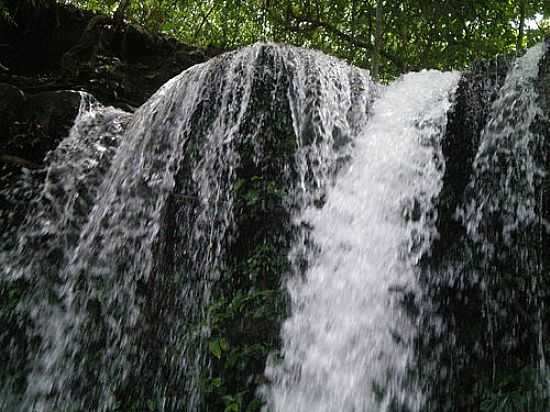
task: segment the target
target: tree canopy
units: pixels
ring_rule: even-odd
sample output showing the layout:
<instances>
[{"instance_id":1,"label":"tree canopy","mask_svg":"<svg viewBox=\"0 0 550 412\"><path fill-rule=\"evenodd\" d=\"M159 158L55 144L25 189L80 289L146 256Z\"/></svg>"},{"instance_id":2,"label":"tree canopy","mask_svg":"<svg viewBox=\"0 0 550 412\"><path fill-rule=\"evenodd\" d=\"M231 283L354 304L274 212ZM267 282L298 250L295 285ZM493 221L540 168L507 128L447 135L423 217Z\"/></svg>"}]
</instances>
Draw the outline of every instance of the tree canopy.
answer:
<instances>
[{"instance_id":1,"label":"tree canopy","mask_svg":"<svg viewBox=\"0 0 550 412\"><path fill-rule=\"evenodd\" d=\"M380 74L381 78L391 78L403 72L425 68L452 69L464 68L473 59L517 52L540 40L550 32L550 2L543 0L318 0L75 0L60 0L64 3L113 15L144 26L150 30L171 36L190 44L228 48L238 47L264 40L317 48Z\"/></svg>"}]
</instances>

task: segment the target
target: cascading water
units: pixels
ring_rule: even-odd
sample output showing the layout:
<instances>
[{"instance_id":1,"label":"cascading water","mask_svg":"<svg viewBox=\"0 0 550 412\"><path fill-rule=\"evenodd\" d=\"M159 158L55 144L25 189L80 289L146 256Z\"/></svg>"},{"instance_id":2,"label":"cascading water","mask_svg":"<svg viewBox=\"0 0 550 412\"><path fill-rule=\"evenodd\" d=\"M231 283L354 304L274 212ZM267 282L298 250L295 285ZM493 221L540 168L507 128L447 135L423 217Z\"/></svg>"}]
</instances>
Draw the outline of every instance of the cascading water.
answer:
<instances>
[{"instance_id":1,"label":"cascading water","mask_svg":"<svg viewBox=\"0 0 550 412\"><path fill-rule=\"evenodd\" d=\"M471 190L474 194L470 204L466 205L464 220L468 231L473 240L482 242L489 256L496 253L494 244L487 239L478 239L488 234L480 228L483 220L486 226L490 221L487 215L498 211L499 218L504 220L501 235L503 241L509 245L512 241L513 233L524 230L536 221L536 180L545 174L542 165L537 164L536 153L541 144L538 140L539 136L530 129L536 118L544 115L537 102L538 98L534 85L538 75L538 64L545 51L545 44L540 44L527 52L525 56L518 60L506 79L492 107L488 122L482 133L480 146L473 166L474 178L470 185ZM498 172L498 179L493 178ZM484 190L477 191L477 186Z\"/></svg>"},{"instance_id":2,"label":"cascading water","mask_svg":"<svg viewBox=\"0 0 550 412\"><path fill-rule=\"evenodd\" d=\"M200 300L207 297L207 284L220 269L222 239L231 227L231 172L237 160L233 142L250 90L250 76L257 48L234 54L234 58L191 69L163 86L133 117L99 189L94 204L79 235L78 241L66 264L59 267L62 283L58 296L62 306L57 315L38 320L49 333L40 333L41 345L27 391L25 406L31 410L72 409L110 410L116 408L116 397L135 384L136 376L156 375L148 363L156 360L161 367L173 361L172 384L183 386L189 395L189 410L195 409L197 386L192 344L181 328L200 312ZM156 248L164 249L167 229L164 217L176 184L175 178L182 166L183 161L192 162L190 191L183 195L196 200L200 207L183 205L181 213L197 213L186 228L186 237L178 242L189 242L185 257L172 263L155 264ZM173 301L186 317L178 320L155 343L147 321L156 316L156 299L157 285L169 288L179 280L180 286ZM156 353L153 359L143 356L145 345L161 344L164 352ZM161 405L172 401L162 388L152 388ZM193 159L188 153L197 149L202 151L199 159ZM198 277L197 284L186 281ZM200 107L211 99L212 105ZM188 144L193 136L194 147Z\"/></svg>"},{"instance_id":3,"label":"cascading water","mask_svg":"<svg viewBox=\"0 0 550 412\"><path fill-rule=\"evenodd\" d=\"M279 46L259 44L191 68L166 84L133 115L95 105L82 110L68 138L51 154L43 191L36 197L24 227L15 233L17 246L3 251L2 282L14 282L21 278L30 284L20 302L18 311L31 317L25 328L34 349L29 349L28 384L20 400L7 385L0 400L2 408L30 411L114 410L122 404L126 408L144 407L138 401L148 399L160 410L198 410L201 402L200 381L208 368L203 344L208 335L205 313L213 285L222 278L226 251L237 233L233 219L234 185L243 149L252 144L255 164L263 160L266 142L263 133L265 113L256 112L254 105L268 103L274 113L287 105L298 162L284 165L293 196L285 207L298 208L314 199L306 186L315 185L313 192L322 191L322 181L342 155L332 147L346 148L364 117L375 88L364 72L316 52Z\"/></svg>"},{"instance_id":4,"label":"cascading water","mask_svg":"<svg viewBox=\"0 0 550 412\"><path fill-rule=\"evenodd\" d=\"M463 98L452 110L455 114L448 127L452 130L445 153L452 168L447 168L442 200L439 205L438 231L442 234L432 250L433 256L423 262L424 313L421 322L422 335L418 355L423 365L423 386L428 394L431 408L438 411L479 410L481 402L486 410L503 409L537 411L548 410L544 398L545 352L543 341L547 321L541 319L548 301L546 244L548 244L546 223L547 147L544 124L546 117L537 88L539 65L547 47L541 43L515 61L505 78L492 82L495 91L492 99L480 98L470 93L477 85L467 79L461 83L458 93Z\"/></svg>"},{"instance_id":5,"label":"cascading water","mask_svg":"<svg viewBox=\"0 0 550 412\"><path fill-rule=\"evenodd\" d=\"M9 308L8 327L0 333L0 360L8 359L0 375L0 411L181 411L234 410L252 399L259 383L266 410L277 412L474 411L491 396L478 394L475 366L491 370L493 383L500 378L497 363L513 373L527 365L537 370L537 394L545 384L548 292L548 222L546 117L534 85L546 46L539 45L517 61L505 79L497 70L480 88L459 86L478 96L462 122L475 124L469 133L449 142L447 126L461 116L453 100L459 74L430 71L406 75L385 89L373 84L367 73L317 52L270 44L258 44L195 66L167 83L133 115L102 106L83 93L80 111L69 137L47 156L45 169L26 172L17 184L0 192L17 211L0 209L0 286L17 294L17 307ZM266 348L255 340L254 325L230 324L233 341L216 334L211 307L244 295L243 303L278 287L281 278L286 282L290 311L281 331L281 357L271 357L264 376L252 375L235 358L239 339L249 339L246 356L263 353L259 373L263 372ZM453 158L447 148L462 145L477 154ZM258 256L266 251L286 264L269 267ZM528 399L530 411L542 404L537 396ZM6 320L4 303L0 301L0 324ZM220 389L236 391L211 400ZM449 227L461 232L453 242ZM258 216L273 223L268 229ZM274 335L277 318L269 324Z\"/></svg>"},{"instance_id":6,"label":"cascading water","mask_svg":"<svg viewBox=\"0 0 550 412\"><path fill-rule=\"evenodd\" d=\"M413 410L420 410L422 397L408 381L407 368L412 361L412 347L415 331L400 303L408 295L418 293L415 279L417 262L429 249L434 232L433 201L440 189L443 167L439 144L445 131L446 115L451 95L459 75L426 72L406 76L388 88L374 105L372 118L355 143L351 164L328 193L326 204L320 210L313 207L306 208L303 219L313 226L312 240L320 251L312 251L308 257L309 268L304 280L293 278L289 283L292 316L284 323L282 364L269 367L267 374L275 382L267 389L268 409L278 411L363 411L386 410L395 402L406 405Z\"/></svg>"},{"instance_id":7,"label":"cascading water","mask_svg":"<svg viewBox=\"0 0 550 412\"><path fill-rule=\"evenodd\" d=\"M530 49L515 62L491 107L488 121L481 134L480 144L473 166L472 180L466 190L466 201L464 207L458 210L458 214L473 245L473 259L477 262L471 266L469 275L478 279L484 302L483 315L487 323L488 334L482 338L485 349L490 355L494 377L503 371L497 371L496 356L507 360L509 352L522 351L526 364L538 370L544 386L549 386L543 338L543 317L545 298L545 268L547 264L543 238L550 228L543 215L544 207L546 167L546 145L544 133L538 126L545 118L536 87L540 62L546 51L546 45L542 43ZM499 362L502 369L518 367L510 361Z\"/></svg>"},{"instance_id":8,"label":"cascading water","mask_svg":"<svg viewBox=\"0 0 550 412\"><path fill-rule=\"evenodd\" d=\"M19 302L17 311L22 322L33 322L33 331L27 331L29 341L41 336L46 343L61 331L48 322L60 316L59 305L52 303L65 285L66 280L59 269L65 265L78 239L79 233L91 208L103 175L110 165L124 129L129 120L129 115L119 110L101 107L90 95L82 93L79 113L70 134L47 159L49 165L44 171L40 170L27 174L13 190L4 193L7 199L20 196L23 191L29 203L25 206L26 214L23 233L15 231L8 216L3 216L3 222L9 230L5 234L0 259L3 263L2 280L12 282L24 282L29 284L26 296ZM7 392L0 399L0 406L8 410L21 410L21 405ZM42 382L34 379L30 384L39 386ZM16 348L23 343L14 341L10 343ZM9 381L1 392L9 391ZM21 356L32 356L14 349Z\"/></svg>"}]
</instances>

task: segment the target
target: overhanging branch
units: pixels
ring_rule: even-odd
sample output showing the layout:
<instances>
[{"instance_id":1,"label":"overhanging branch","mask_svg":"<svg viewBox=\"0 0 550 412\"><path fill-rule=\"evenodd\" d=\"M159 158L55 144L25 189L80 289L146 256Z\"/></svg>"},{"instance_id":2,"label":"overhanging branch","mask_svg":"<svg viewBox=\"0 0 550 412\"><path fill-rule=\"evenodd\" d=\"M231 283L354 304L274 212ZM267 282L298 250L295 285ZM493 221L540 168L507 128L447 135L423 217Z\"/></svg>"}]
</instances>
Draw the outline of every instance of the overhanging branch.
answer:
<instances>
[{"instance_id":1,"label":"overhanging branch","mask_svg":"<svg viewBox=\"0 0 550 412\"><path fill-rule=\"evenodd\" d=\"M366 50L372 54L375 52L375 48L373 44L344 32L336 27L317 18L306 15L297 14L294 10L290 9L290 14L297 24L289 27L292 31L297 32L301 31L299 24L302 23L307 23L310 29L320 28L331 34L352 45ZM401 63L395 56L388 54L385 50L380 50L380 55L386 59L399 67Z\"/></svg>"}]
</instances>

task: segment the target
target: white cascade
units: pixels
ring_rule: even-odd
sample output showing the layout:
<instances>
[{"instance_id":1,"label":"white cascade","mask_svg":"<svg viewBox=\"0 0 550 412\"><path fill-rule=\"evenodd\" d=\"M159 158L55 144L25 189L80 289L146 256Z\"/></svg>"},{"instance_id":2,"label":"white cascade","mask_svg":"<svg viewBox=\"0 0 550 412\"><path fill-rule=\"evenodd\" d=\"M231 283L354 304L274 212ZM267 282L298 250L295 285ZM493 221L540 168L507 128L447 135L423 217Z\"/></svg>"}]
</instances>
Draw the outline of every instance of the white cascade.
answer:
<instances>
[{"instance_id":1,"label":"white cascade","mask_svg":"<svg viewBox=\"0 0 550 412\"><path fill-rule=\"evenodd\" d=\"M423 398L408 370L413 360L413 343L416 332L415 326L403 307L404 299L419 293L416 282L419 259L429 252L432 239L436 236L434 202L441 188L444 163L439 143L444 133L452 95L459 78L459 74L429 71L407 75L387 88L372 107L372 117L355 142L350 163L329 191L323 208L307 207L298 218L313 227L311 237L316 248L310 248L307 256L308 270L304 277L294 276L287 282L291 301L291 315L284 323L282 332L283 344L281 360L272 360L265 374L272 383L263 389L267 402L266 410L278 412L334 412L385 411L395 404L405 405L411 410L421 410Z\"/></svg>"}]
</instances>

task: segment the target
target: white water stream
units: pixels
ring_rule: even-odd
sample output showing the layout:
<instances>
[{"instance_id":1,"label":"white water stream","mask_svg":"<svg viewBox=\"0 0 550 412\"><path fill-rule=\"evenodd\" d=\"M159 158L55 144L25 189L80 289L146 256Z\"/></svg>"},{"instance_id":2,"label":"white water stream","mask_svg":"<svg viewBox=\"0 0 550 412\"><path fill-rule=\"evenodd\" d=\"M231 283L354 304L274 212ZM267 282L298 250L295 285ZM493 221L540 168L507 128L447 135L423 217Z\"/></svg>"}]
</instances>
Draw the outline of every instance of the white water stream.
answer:
<instances>
[{"instance_id":1,"label":"white water stream","mask_svg":"<svg viewBox=\"0 0 550 412\"><path fill-rule=\"evenodd\" d=\"M340 412L388 410L392 403L405 404L412 410L420 410L422 397L408 377L407 368L412 360L412 344L416 331L400 304L405 294L416 294L416 265L420 257L429 252L431 240L436 235L432 203L439 193L444 166L439 144L445 130L446 118L453 91L459 79L459 74L430 71L405 76L390 86L374 104L372 118L356 140L349 169L342 173L329 193L323 209L307 208L302 218L313 226L313 241L320 251L312 251L308 257L310 267L304 278L294 278L289 281L288 289L292 300L290 318L284 323L282 363L275 363L266 371L273 384L267 389L268 410L283 412L293 411Z\"/></svg>"}]
</instances>

